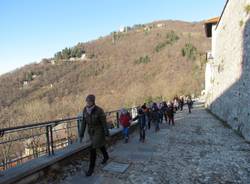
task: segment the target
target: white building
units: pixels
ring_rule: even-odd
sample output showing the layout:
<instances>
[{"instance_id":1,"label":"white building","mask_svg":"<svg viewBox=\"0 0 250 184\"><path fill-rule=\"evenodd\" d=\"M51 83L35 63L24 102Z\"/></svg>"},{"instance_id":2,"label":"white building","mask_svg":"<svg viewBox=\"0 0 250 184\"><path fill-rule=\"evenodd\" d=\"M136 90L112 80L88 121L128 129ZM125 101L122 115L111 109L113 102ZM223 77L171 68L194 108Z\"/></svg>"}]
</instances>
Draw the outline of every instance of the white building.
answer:
<instances>
[{"instance_id":1,"label":"white building","mask_svg":"<svg viewBox=\"0 0 250 184\"><path fill-rule=\"evenodd\" d=\"M207 61L208 61L206 65L205 74L205 94L206 96L209 92L211 88L212 84L214 80L214 65L215 65L213 61L214 57L215 46L216 40L216 28L217 24L219 21L220 17L216 17L205 21L205 26L204 24L206 35L209 38L211 38L212 46L211 51L208 51L207 54Z\"/></svg>"},{"instance_id":2,"label":"white building","mask_svg":"<svg viewBox=\"0 0 250 184\"><path fill-rule=\"evenodd\" d=\"M29 82L27 81L23 81L23 86L25 86L23 87L28 86Z\"/></svg>"},{"instance_id":3,"label":"white building","mask_svg":"<svg viewBox=\"0 0 250 184\"><path fill-rule=\"evenodd\" d=\"M160 23L159 22L156 26L157 28L161 28L164 27L164 24Z\"/></svg>"},{"instance_id":4,"label":"white building","mask_svg":"<svg viewBox=\"0 0 250 184\"><path fill-rule=\"evenodd\" d=\"M86 60L87 58L85 52L83 55L82 53L81 60Z\"/></svg>"}]
</instances>

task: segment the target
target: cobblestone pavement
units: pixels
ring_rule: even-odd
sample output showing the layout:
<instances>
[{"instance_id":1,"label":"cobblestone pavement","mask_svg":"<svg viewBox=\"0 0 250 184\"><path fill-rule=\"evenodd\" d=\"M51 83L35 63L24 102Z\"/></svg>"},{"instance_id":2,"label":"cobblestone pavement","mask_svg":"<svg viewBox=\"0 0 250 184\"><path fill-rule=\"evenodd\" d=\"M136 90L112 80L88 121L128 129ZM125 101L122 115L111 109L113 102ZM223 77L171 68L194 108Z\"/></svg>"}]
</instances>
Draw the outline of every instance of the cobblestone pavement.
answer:
<instances>
[{"instance_id":1,"label":"cobblestone pavement","mask_svg":"<svg viewBox=\"0 0 250 184\"><path fill-rule=\"evenodd\" d=\"M186 109L182 112L176 113L176 125L171 127L166 124L161 124L161 130L157 133L152 130L147 131L146 143L139 143L137 131L130 137L130 141L127 145L120 141L114 146L108 149L111 157L110 161L129 164L128 169L123 173L115 173L104 171L100 164L101 158L97 161L98 166L93 176L88 178L85 177L84 172L87 168L87 162L78 163L78 171L75 164L72 168L67 168L71 173L53 182L54 183L71 184L78 184L82 183L87 184L92 183L99 184L178 184L194 184L198 183L205 184L226 184L239 183L250 184L250 144L246 143L243 139L232 130L226 127L217 119L210 114L204 109L202 104L196 104L193 110L192 114L188 114Z\"/></svg>"}]
</instances>

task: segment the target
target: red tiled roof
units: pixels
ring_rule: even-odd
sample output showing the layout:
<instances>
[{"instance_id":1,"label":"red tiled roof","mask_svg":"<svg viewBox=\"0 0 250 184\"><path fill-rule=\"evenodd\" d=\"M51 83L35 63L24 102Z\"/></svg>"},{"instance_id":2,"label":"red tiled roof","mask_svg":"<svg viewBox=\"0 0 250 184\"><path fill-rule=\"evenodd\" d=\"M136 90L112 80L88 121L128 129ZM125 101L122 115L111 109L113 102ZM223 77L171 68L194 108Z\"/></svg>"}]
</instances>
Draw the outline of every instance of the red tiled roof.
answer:
<instances>
[{"instance_id":1,"label":"red tiled roof","mask_svg":"<svg viewBox=\"0 0 250 184\"><path fill-rule=\"evenodd\" d=\"M204 22L206 24L217 24L219 22L220 18L221 17L216 17L209 19Z\"/></svg>"}]
</instances>

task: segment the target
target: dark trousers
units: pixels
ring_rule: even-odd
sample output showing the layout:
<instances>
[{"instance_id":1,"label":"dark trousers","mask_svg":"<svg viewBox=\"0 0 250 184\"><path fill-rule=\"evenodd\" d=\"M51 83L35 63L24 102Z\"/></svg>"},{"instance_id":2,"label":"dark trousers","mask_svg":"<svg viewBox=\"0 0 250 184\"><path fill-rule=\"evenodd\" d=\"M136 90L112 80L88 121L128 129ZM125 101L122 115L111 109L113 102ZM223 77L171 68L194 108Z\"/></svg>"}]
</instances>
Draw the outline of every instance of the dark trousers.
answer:
<instances>
[{"instance_id":1,"label":"dark trousers","mask_svg":"<svg viewBox=\"0 0 250 184\"><path fill-rule=\"evenodd\" d=\"M152 119L150 118L148 118L148 129L152 128L151 127L151 123Z\"/></svg>"},{"instance_id":2,"label":"dark trousers","mask_svg":"<svg viewBox=\"0 0 250 184\"><path fill-rule=\"evenodd\" d=\"M174 119L174 115L173 117L170 117L168 118L169 122L169 126L172 122L172 125L175 125Z\"/></svg>"},{"instance_id":3,"label":"dark trousers","mask_svg":"<svg viewBox=\"0 0 250 184\"><path fill-rule=\"evenodd\" d=\"M140 141L144 141L145 139L145 127L140 127Z\"/></svg>"},{"instance_id":4,"label":"dark trousers","mask_svg":"<svg viewBox=\"0 0 250 184\"><path fill-rule=\"evenodd\" d=\"M163 121L163 113L160 113L159 117L160 115L160 123L164 122Z\"/></svg>"},{"instance_id":5,"label":"dark trousers","mask_svg":"<svg viewBox=\"0 0 250 184\"><path fill-rule=\"evenodd\" d=\"M167 117L166 113L164 113L164 117L167 124Z\"/></svg>"},{"instance_id":6,"label":"dark trousers","mask_svg":"<svg viewBox=\"0 0 250 184\"><path fill-rule=\"evenodd\" d=\"M155 131L159 131L160 130L159 123L160 125L160 121L158 120L153 120L153 124L155 125Z\"/></svg>"},{"instance_id":7,"label":"dark trousers","mask_svg":"<svg viewBox=\"0 0 250 184\"><path fill-rule=\"evenodd\" d=\"M189 113L191 113L191 109L192 107L193 106L189 105L188 106Z\"/></svg>"},{"instance_id":8,"label":"dark trousers","mask_svg":"<svg viewBox=\"0 0 250 184\"><path fill-rule=\"evenodd\" d=\"M97 155L96 150L95 148L91 148L90 153L90 159L89 170L92 171L93 171L95 167L96 157ZM103 155L103 158L106 159L108 158L108 154L106 149L105 146L101 147L100 149Z\"/></svg>"}]
</instances>

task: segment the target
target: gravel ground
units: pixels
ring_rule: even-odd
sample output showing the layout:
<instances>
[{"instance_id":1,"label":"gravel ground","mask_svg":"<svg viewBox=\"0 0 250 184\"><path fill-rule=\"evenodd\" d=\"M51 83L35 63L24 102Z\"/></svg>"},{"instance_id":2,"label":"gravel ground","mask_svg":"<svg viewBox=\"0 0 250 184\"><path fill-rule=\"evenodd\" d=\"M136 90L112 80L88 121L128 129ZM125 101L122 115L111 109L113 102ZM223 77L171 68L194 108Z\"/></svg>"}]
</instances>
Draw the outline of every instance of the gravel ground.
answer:
<instances>
[{"instance_id":1,"label":"gravel ground","mask_svg":"<svg viewBox=\"0 0 250 184\"><path fill-rule=\"evenodd\" d=\"M86 178L84 174L88 164L86 160L79 160L72 164L66 168L61 168L62 172L56 177L48 177L39 183L81 184L79 183L90 184L153 184L199 184L230 184L234 183L241 184L250 184L250 144L238 135L232 130L226 127L217 119L205 110L202 103L196 103L193 110L192 114L188 114L186 107L183 112L177 112L176 117L176 126L170 126L165 123L161 124L161 129L158 133L148 129L145 143L139 143L138 132L133 133L128 144L124 144L122 140L108 150L111 157L110 161L129 164L128 169L123 173L105 172L100 164L102 158L98 157L97 167L92 177Z\"/></svg>"}]
</instances>

